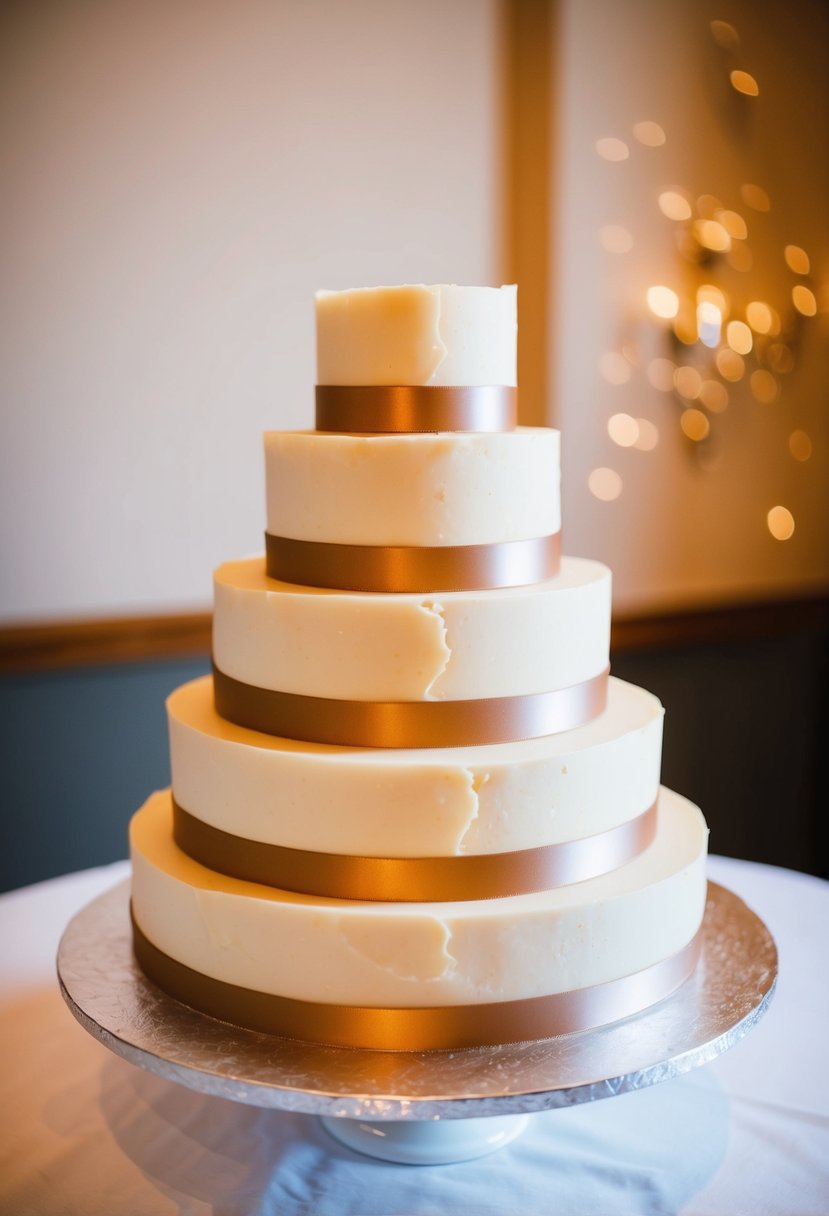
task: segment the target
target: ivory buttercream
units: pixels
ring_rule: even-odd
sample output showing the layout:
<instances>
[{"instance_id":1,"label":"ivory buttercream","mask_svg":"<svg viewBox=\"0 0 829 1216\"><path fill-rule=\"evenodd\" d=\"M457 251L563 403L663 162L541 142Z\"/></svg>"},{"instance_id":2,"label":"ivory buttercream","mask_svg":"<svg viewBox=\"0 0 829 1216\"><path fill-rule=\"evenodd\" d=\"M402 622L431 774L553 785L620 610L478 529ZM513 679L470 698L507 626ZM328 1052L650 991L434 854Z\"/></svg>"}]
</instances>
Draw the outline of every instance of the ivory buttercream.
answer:
<instances>
[{"instance_id":1,"label":"ivory buttercream","mask_svg":"<svg viewBox=\"0 0 829 1216\"><path fill-rule=\"evenodd\" d=\"M325 385L424 385L447 386L516 385L516 287L470 287L451 285L408 285L316 293L317 383Z\"/></svg>"},{"instance_id":2,"label":"ivory buttercream","mask_svg":"<svg viewBox=\"0 0 829 1216\"><path fill-rule=\"evenodd\" d=\"M232 725L215 712L209 676L178 688L167 700L173 790L180 805L215 828L254 840L299 849L385 857L462 856L532 848L601 833L643 812L654 801L659 781L663 710L655 696L611 678L607 711L587 725L562 734L482 748L396 751L326 746L276 738Z\"/></svg>"},{"instance_id":3,"label":"ivory buttercream","mask_svg":"<svg viewBox=\"0 0 829 1216\"><path fill-rule=\"evenodd\" d=\"M527 587L471 592L444 592L439 595L344 593L281 583L266 577L263 558L253 558L224 564L214 575L213 653L216 666L227 675L246 684L303 695L362 701L458 700L534 694L572 686L599 674L608 664L611 580L608 568L599 563L576 558L563 558L559 576Z\"/></svg>"},{"instance_id":4,"label":"ivory buttercream","mask_svg":"<svg viewBox=\"0 0 829 1216\"><path fill-rule=\"evenodd\" d=\"M700 811L673 792L661 791L660 820L655 842L632 862L602 877L536 894L476 902L436 904L375 904L302 896L221 876L185 856L173 843L170 792L155 794L132 820L133 910L141 930L158 949L194 970L235 985L303 1000L342 1004L417 1007L520 999L602 983L637 971L677 952L694 936L703 916L706 888L704 865L707 831Z\"/></svg>"},{"instance_id":5,"label":"ivory buttercream","mask_svg":"<svg viewBox=\"0 0 829 1216\"><path fill-rule=\"evenodd\" d=\"M270 432L265 435L267 532L299 540L365 545L464 545L491 544L554 534L561 529L559 477L559 433L548 429L520 427L510 432L379 435L324 434L311 431Z\"/></svg>"}]
</instances>

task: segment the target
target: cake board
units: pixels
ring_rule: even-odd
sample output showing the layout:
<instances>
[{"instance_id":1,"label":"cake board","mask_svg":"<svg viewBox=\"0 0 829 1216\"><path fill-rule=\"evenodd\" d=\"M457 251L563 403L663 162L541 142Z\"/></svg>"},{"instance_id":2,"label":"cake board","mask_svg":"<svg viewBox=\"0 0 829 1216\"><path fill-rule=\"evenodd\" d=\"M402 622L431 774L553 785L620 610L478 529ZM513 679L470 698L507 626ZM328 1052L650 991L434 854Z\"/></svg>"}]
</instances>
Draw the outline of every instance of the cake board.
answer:
<instances>
[{"instance_id":1,"label":"cake board","mask_svg":"<svg viewBox=\"0 0 829 1216\"><path fill-rule=\"evenodd\" d=\"M72 919L61 940L57 961L61 993L74 1016L88 1032L119 1056L155 1074L207 1094L258 1106L319 1115L332 1136L352 1148L377 1158L411 1164L433 1164L470 1159L502 1147L522 1132L533 1113L612 1097L676 1077L712 1060L743 1038L767 1010L776 985L778 952L763 921L727 888L709 882L700 962L693 976L670 997L638 1015L593 1030L540 1041L455 1051L423 1052L382 1052L315 1045L244 1030L201 1014L168 997L144 976L133 957L129 915L129 883L122 883L95 899Z\"/></svg>"}]
</instances>

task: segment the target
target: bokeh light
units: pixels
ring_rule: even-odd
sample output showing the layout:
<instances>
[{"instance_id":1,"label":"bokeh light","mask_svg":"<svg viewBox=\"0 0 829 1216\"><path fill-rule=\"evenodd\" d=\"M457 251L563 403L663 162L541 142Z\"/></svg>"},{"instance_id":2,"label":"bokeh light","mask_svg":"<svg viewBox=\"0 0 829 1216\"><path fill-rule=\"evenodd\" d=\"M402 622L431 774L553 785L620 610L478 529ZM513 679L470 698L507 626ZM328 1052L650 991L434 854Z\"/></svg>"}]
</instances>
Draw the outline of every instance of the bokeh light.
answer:
<instances>
[{"instance_id":1,"label":"bokeh light","mask_svg":"<svg viewBox=\"0 0 829 1216\"><path fill-rule=\"evenodd\" d=\"M746 96L754 97L759 95L759 87L755 78L749 73L743 70L737 69L731 71L730 76L730 81L734 89L738 92Z\"/></svg>"},{"instance_id":2,"label":"bokeh light","mask_svg":"<svg viewBox=\"0 0 829 1216\"><path fill-rule=\"evenodd\" d=\"M676 292L668 287L660 285L656 285L648 288L646 296L648 306L655 315L663 319L670 319L676 316L679 308L679 298Z\"/></svg>"},{"instance_id":3,"label":"bokeh light","mask_svg":"<svg viewBox=\"0 0 829 1216\"><path fill-rule=\"evenodd\" d=\"M813 450L813 446L810 436L804 431L799 429L792 432L789 437L788 444L790 453L794 459L800 462L804 462L810 459Z\"/></svg>"},{"instance_id":4,"label":"bokeh light","mask_svg":"<svg viewBox=\"0 0 829 1216\"><path fill-rule=\"evenodd\" d=\"M683 411L680 417L680 423L683 433L694 442L700 442L708 436L710 429L710 422L706 415L700 410L694 407Z\"/></svg>"},{"instance_id":5,"label":"bokeh light","mask_svg":"<svg viewBox=\"0 0 829 1216\"><path fill-rule=\"evenodd\" d=\"M790 244L785 246L784 253L784 257L787 265L795 274L805 275L809 273L810 269L810 260L807 252L797 245Z\"/></svg>"},{"instance_id":6,"label":"bokeh light","mask_svg":"<svg viewBox=\"0 0 829 1216\"><path fill-rule=\"evenodd\" d=\"M607 427L608 434L612 441L621 447L631 447L635 445L639 437L639 424L635 418L625 413L616 413L608 420Z\"/></svg>"},{"instance_id":7,"label":"bokeh light","mask_svg":"<svg viewBox=\"0 0 829 1216\"><path fill-rule=\"evenodd\" d=\"M772 373L764 369L758 369L751 374L749 383L753 395L757 401L766 404L772 403L779 394L779 385Z\"/></svg>"},{"instance_id":8,"label":"bokeh light","mask_svg":"<svg viewBox=\"0 0 829 1216\"><path fill-rule=\"evenodd\" d=\"M797 284L792 290L792 300L795 308L804 316L814 316L817 311L817 302L814 293L808 288L801 284Z\"/></svg>"},{"instance_id":9,"label":"bokeh light","mask_svg":"<svg viewBox=\"0 0 829 1216\"><path fill-rule=\"evenodd\" d=\"M767 525L770 533L776 540L789 540L795 531L795 522L792 514L785 506L777 505L769 510L767 514Z\"/></svg>"},{"instance_id":10,"label":"bokeh light","mask_svg":"<svg viewBox=\"0 0 829 1216\"><path fill-rule=\"evenodd\" d=\"M768 193L761 187L755 184L749 183L745 183L740 188L740 192L744 202L754 210L761 212L768 212L771 208L771 203Z\"/></svg>"},{"instance_id":11,"label":"bokeh light","mask_svg":"<svg viewBox=\"0 0 829 1216\"><path fill-rule=\"evenodd\" d=\"M692 209L688 200L680 193L676 191L663 191L658 198L658 207L667 218L677 221L683 221L689 219L692 214Z\"/></svg>"},{"instance_id":12,"label":"bokeh light","mask_svg":"<svg viewBox=\"0 0 829 1216\"><path fill-rule=\"evenodd\" d=\"M588 487L591 493L599 500L608 502L618 498L622 491L622 479L616 471L606 467L600 467L592 470L588 478Z\"/></svg>"},{"instance_id":13,"label":"bokeh light","mask_svg":"<svg viewBox=\"0 0 829 1216\"><path fill-rule=\"evenodd\" d=\"M606 251L616 254L623 254L629 252L633 245L633 237L628 229L620 225L606 225L599 229L599 239L602 246Z\"/></svg>"},{"instance_id":14,"label":"bokeh light","mask_svg":"<svg viewBox=\"0 0 829 1216\"><path fill-rule=\"evenodd\" d=\"M608 161L613 162L621 162L629 158L629 147L625 142L618 138L606 137L597 141L595 147L599 156Z\"/></svg>"}]
</instances>

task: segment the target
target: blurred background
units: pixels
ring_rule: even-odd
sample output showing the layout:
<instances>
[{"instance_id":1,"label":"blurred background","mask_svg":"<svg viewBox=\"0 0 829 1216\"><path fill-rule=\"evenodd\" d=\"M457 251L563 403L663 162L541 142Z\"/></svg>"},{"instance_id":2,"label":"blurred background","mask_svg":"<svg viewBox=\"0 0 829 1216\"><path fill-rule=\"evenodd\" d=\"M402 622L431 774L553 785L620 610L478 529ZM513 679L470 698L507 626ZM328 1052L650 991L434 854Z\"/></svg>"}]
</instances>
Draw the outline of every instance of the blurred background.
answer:
<instances>
[{"instance_id":1,"label":"blurred background","mask_svg":"<svg viewBox=\"0 0 829 1216\"><path fill-rule=\"evenodd\" d=\"M314 369L313 294L316 289L410 282L519 283L521 420L562 429L565 551L607 561L615 573L613 672L653 690L667 707L663 779L701 805L712 827L711 850L825 874L829 868L829 660L829 9L819 0L787 5L727 0L43 0L5 4L0 17L0 171L4 183L0 479L0 747L3 778L0 889L125 856L127 819L149 792L169 781L163 696L208 666L211 571L222 560L261 549L264 518L261 431L312 425Z\"/></svg>"}]
</instances>

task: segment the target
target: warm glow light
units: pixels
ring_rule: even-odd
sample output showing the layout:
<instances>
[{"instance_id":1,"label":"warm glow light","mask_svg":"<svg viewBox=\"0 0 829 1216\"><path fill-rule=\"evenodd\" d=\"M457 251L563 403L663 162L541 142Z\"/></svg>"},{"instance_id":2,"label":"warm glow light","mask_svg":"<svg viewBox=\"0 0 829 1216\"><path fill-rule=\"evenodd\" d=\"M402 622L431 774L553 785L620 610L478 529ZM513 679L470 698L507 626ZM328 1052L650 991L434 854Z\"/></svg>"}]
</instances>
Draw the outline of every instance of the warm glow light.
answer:
<instances>
[{"instance_id":1,"label":"warm glow light","mask_svg":"<svg viewBox=\"0 0 829 1216\"><path fill-rule=\"evenodd\" d=\"M708 435L710 428L709 420L703 412L695 407L684 410L680 418L680 425L685 435L695 442L703 441Z\"/></svg>"},{"instance_id":2,"label":"warm glow light","mask_svg":"<svg viewBox=\"0 0 829 1216\"><path fill-rule=\"evenodd\" d=\"M813 448L812 442L807 433L801 430L795 430L790 434L788 443L790 452L793 458L801 462L805 462L811 457Z\"/></svg>"},{"instance_id":3,"label":"warm glow light","mask_svg":"<svg viewBox=\"0 0 829 1216\"><path fill-rule=\"evenodd\" d=\"M748 325L743 322L734 320L728 323L726 330L726 338L730 349L740 355L746 355L751 352L753 344L753 336Z\"/></svg>"},{"instance_id":4,"label":"warm glow light","mask_svg":"<svg viewBox=\"0 0 829 1216\"><path fill-rule=\"evenodd\" d=\"M699 285L696 295L697 303L706 302L715 305L721 314L723 318L727 316L729 309L729 303L728 298L724 292L718 287L712 284L705 284Z\"/></svg>"},{"instance_id":5,"label":"warm glow light","mask_svg":"<svg viewBox=\"0 0 829 1216\"><path fill-rule=\"evenodd\" d=\"M659 433L657 428L650 420L642 418L637 418L636 421L638 425L638 436L634 446L639 450L646 451L651 451L657 446L659 439Z\"/></svg>"},{"instance_id":6,"label":"warm glow light","mask_svg":"<svg viewBox=\"0 0 829 1216\"><path fill-rule=\"evenodd\" d=\"M717 197L710 194L703 194L697 198L697 211L701 217L712 219L722 210L722 203Z\"/></svg>"},{"instance_id":7,"label":"warm glow light","mask_svg":"<svg viewBox=\"0 0 829 1216\"><path fill-rule=\"evenodd\" d=\"M685 345L693 345L697 340L698 335L696 325L695 309L686 307L674 320L673 328L676 338Z\"/></svg>"},{"instance_id":8,"label":"warm glow light","mask_svg":"<svg viewBox=\"0 0 829 1216\"><path fill-rule=\"evenodd\" d=\"M639 425L636 419L625 413L619 413L612 416L607 423L608 434L612 441L623 447L631 447L635 445L639 436Z\"/></svg>"},{"instance_id":9,"label":"warm glow light","mask_svg":"<svg viewBox=\"0 0 829 1216\"><path fill-rule=\"evenodd\" d=\"M711 413L722 413L728 406L728 391L721 381L712 379L703 381L700 390L699 399Z\"/></svg>"},{"instance_id":10,"label":"warm glow light","mask_svg":"<svg viewBox=\"0 0 829 1216\"><path fill-rule=\"evenodd\" d=\"M751 301L746 307L746 318L749 325L756 333L765 334L769 333L773 325L773 316L772 311L768 304L760 301Z\"/></svg>"},{"instance_id":11,"label":"warm glow light","mask_svg":"<svg viewBox=\"0 0 829 1216\"><path fill-rule=\"evenodd\" d=\"M600 500L608 502L617 498L622 493L622 480L618 473L609 468L601 467L593 470L590 474L588 480L588 488L593 495Z\"/></svg>"},{"instance_id":12,"label":"warm glow light","mask_svg":"<svg viewBox=\"0 0 829 1216\"><path fill-rule=\"evenodd\" d=\"M690 218L692 213L691 205L683 195L675 191L666 191L659 194L658 205L663 214L670 219L677 221L683 221Z\"/></svg>"},{"instance_id":13,"label":"warm glow light","mask_svg":"<svg viewBox=\"0 0 829 1216\"><path fill-rule=\"evenodd\" d=\"M688 400L697 399L702 386L702 378L697 369L689 365L677 367L674 377L674 384L677 391L682 397Z\"/></svg>"},{"instance_id":14,"label":"warm glow light","mask_svg":"<svg viewBox=\"0 0 829 1216\"><path fill-rule=\"evenodd\" d=\"M775 343L769 347L766 356L769 363L773 370L781 374L786 374L791 372L794 366L794 358L791 349L786 345L782 343Z\"/></svg>"},{"instance_id":15,"label":"warm glow light","mask_svg":"<svg viewBox=\"0 0 829 1216\"><path fill-rule=\"evenodd\" d=\"M703 344L713 349L719 345L722 325L722 313L719 307L711 301L704 300L697 304L697 324L700 340Z\"/></svg>"},{"instance_id":16,"label":"warm glow light","mask_svg":"<svg viewBox=\"0 0 829 1216\"><path fill-rule=\"evenodd\" d=\"M726 347L718 351L715 360L719 373L728 381L737 382L744 376L745 366L743 358L732 350Z\"/></svg>"},{"instance_id":17,"label":"warm glow light","mask_svg":"<svg viewBox=\"0 0 829 1216\"><path fill-rule=\"evenodd\" d=\"M810 269L810 260L808 255L801 247L794 245L786 245L784 251L784 258L789 268L795 273L805 275L809 273Z\"/></svg>"},{"instance_id":18,"label":"warm glow light","mask_svg":"<svg viewBox=\"0 0 829 1216\"><path fill-rule=\"evenodd\" d=\"M745 219L737 212L730 210L722 210L715 214L715 219L719 221L732 238L742 240L746 239L748 233Z\"/></svg>"},{"instance_id":19,"label":"warm glow light","mask_svg":"<svg viewBox=\"0 0 829 1216\"><path fill-rule=\"evenodd\" d=\"M814 293L808 288L803 285L798 284L792 290L792 297L793 303L798 312L805 316L814 316L817 311L817 302Z\"/></svg>"},{"instance_id":20,"label":"warm glow light","mask_svg":"<svg viewBox=\"0 0 829 1216\"><path fill-rule=\"evenodd\" d=\"M753 209L757 211L765 212L769 211L771 206L769 197L766 191L755 184L745 183L740 188L740 192L744 202Z\"/></svg>"},{"instance_id":21,"label":"warm glow light","mask_svg":"<svg viewBox=\"0 0 829 1216\"><path fill-rule=\"evenodd\" d=\"M621 254L629 252L633 245L633 238L629 230L620 225L605 225L599 231L599 239L602 246L605 250L612 253Z\"/></svg>"},{"instance_id":22,"label":"warm glow light","mask_svg":"<svg viewBox=\"0 0 829 1216\"><path fill-rule=\"evenodd\" d=\"M600 372L602 376L608 383L618 385L626 383L630 378L631 373L630 366L623 356L616 352L605 352L600 359Z\"/></svg>"},{"instance_id":23,"label":"warm glow light","mask_svg":"<svg viewBox=\"0 0 829 1216\"><path fill-rule=\"evenodd\" d=\"M761 369L753 372L750 378L750 385L752 393L757 401L768 404L775 400L779 391L779 385L774 376L767 370Z\"/></svg>"},{"instance_id":24,"label":"warm glow light","mask_svg":"<svg viewBox=\"0 0 829 1216\"><path fill-rule=\"evenodd\" d=\"M595 145L598 155L607 161L618 162L625 160L629 157L629 149L627 144L618 138L607 137L598 140Z\"/></svg>"},{"instance_id":25,"label":"warm glow light","mask_svg":"<svg viewBox=\"0 0 829 1216\"><path fill-rule=\"evenodd\" d=\"M731 248L731 237L723 225L714 219L705 219L694 222L694 233L700 245L714 252L725 252Z\"/></svg>"},{"instance_id":26,"label":"warm glow light","mask_svg":"<svg viewBox=\"0 0 829 1216\"><path fill-rule=\"evenodd\" d=\"M657 123L653 121L643 121L635 124L633 128L634 135L639 142L647 146L657 147L663 145L666 141L666 137L664 129Z\"/></svg>"},{"instance_id":27,"label":"warm glow light","mask_svg":"<svg viewBox=\"0 0 829 1216\"><path fill-rule=\"evenodd\" d=\"M739 36L734 26L722 20L715 20L710 23L710 28L713 39L720 46L726 49L736 49L739 45Z\"/></svg>"},{"instance_id":28,"label":"warm glow light","mask_svg":"<svg viewBox=\"0 0 829 1216\"><path fill-rule=\"evenodd\" d=\"M773 537L778 540L787 540L793 535L795 528L795 522L792 513L785 507L778 505L769 510L767 517L767 526Z\"/></svg>"},{"instance_id":29,"label":"warm glow light","mask_svg":"<svg viewBox=\"0 0 829 1216\"><path fill-rule=\"evenodd\" d=\"M648 289L646 297L649 308L657 316L664 319L670 319L676 316L679 308L679 299L677 293L665 286L653 286Z\"/></svg>"},{"instance_id":30,"label":"warm glow light","mask_svg":"<svg viewBox=\"0 0 829 1216\"><path fill-rule=\"evenodd\" d=\"M749 248L745 244L738 243L731 248L726 255L726 259L729 265L735 270L741 273L745 273L751 270L753 265L753 257Z\"/></svg>"},{"instance_id":31,"label":"warm glow light","mask_svg":"<svg viewBox=\"0 0 829 1216\"><path fill-rule=\"evenodd\" d=\"M659 391L668 392L673 390L673 378L676 364L665 358L656 358L649 363L645 373L650 384Z\"/></svg>"},{"instance_id":32,"label":"warm glow light","mask_svg":"<svg viewBox=\"0 0 829 1216\"><path fill-rule=\"evenodd\" d=\"M749 73L735 68L730 74L730 81L734 89L741 94L748 96L759 96L759 87L755 78Z\"/></svg>"}]
</instances>

